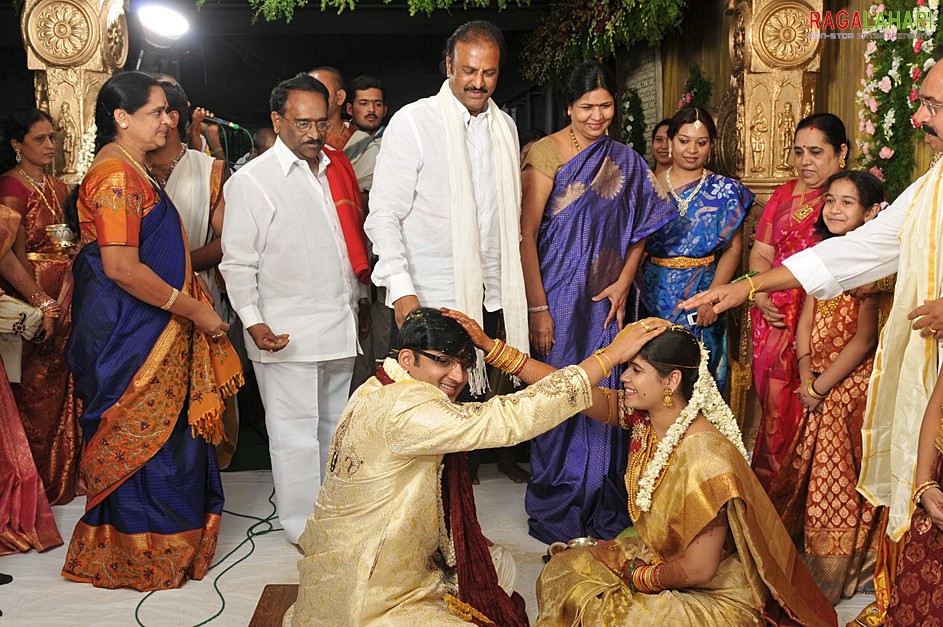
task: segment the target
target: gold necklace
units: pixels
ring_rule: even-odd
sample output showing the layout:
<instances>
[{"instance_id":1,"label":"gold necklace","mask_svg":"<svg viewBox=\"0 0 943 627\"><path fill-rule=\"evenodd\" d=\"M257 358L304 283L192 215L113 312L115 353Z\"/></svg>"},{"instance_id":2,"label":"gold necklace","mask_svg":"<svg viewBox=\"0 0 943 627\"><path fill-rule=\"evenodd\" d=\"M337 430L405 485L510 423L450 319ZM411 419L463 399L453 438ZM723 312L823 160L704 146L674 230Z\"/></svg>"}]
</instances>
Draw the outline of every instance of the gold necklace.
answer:
<instances>
[{"instance_id":1,"label":"gold necklace","mask_svg":"<svg viewBox=\"0 0 943 627\"><path fill-rule=\"evenodd\" d=\"M178 163L186 153L188 147L184 144L182 144L180 153L170 162L169 166L165 164L153 164L153 167L155 175L162 174L158 177L164 185L168 181L170 176Z\"/></svg>"},{"instance_id":2,"label":"gold necklace","mask_svg":"<svg viewBox=\"0 0 943 627\"><path fill-rule=\"evenodd\" d=\"M571 127L569 130L569 134L573 145L577 154L579 154L583 149L579 143Z\"/></svg>"},{"instance_id":3,"label":"gold necklace","mask_svg":"<svg viewBox=\"0 0 943 627\"><path fill-rule=\"evenodd\" d=\"M116 141L113 142L118 148L142 174L145 178L153 184L157 189L161 188L160 184L154 176L125 149L121 144Z\"/></svg>"},{"instance_id":4,"label":"gold necklace","mask_svg":"<svg viewBox=\"0 0 943 627\"><path fill-rule=\"evenodd\" d=\"M793 218L798 222L800 222L807 218L815 209L815 207L824 196L824 195L818 196L809 203L805 203L805 197L810 188L803 182L803 189L801 193L798 207L793 214Z\"/></svg>"},{"instance_id":5,"label":"gold necklace","mask_svg":"<svg viewBox=\"0 0 943 627\"><path fill-rule=\"evenodd\" d=\"M42 181L38 182L30 176L18 165L17 170L25 177L28 183L39 196L50 213L55 223L61 222L60 212L55 211L55 206L62 206L59 199L52 184L49 185L55 205L49 199L45 193L46 181L46 174L44 171Z\"/></svg>"},{"instance_id":6,"label":"gold necklace","mask_svg":"<svg viewBox=\"0 0 943 627\"><path fill-rule=\"evenodd\" d=\"M666 170L666 180L670 194L678 205L679 213L681 216L685 216L689 207L690 201L696 197L705 183L707 175L707 170L703 169L698 185L688 194L686 199L682 199L676 192L670 180L670 173L673 167L673 165Z\"/></svg>"}]
</instances>

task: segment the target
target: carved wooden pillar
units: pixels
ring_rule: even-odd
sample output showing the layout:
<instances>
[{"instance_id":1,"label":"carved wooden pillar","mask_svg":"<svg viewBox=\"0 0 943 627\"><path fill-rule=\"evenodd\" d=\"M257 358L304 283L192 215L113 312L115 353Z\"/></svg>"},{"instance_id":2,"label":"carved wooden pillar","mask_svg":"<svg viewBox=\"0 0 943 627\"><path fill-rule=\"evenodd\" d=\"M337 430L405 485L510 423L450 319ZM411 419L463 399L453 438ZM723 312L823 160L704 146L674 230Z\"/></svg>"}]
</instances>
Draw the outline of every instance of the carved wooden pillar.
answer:
<instances>
[{"instance_id":1,"label":"carved wooden pillar","mask_svg":"<svg viewBox=\"0 0 943 627\"><path fill-rule=\"evenodd\" d=\"M100 86L116 71L123 67L128 54L128 31L125 13L125 0L26 0L21 19L21 33L27 53L28 68L35 71L35 96L37 106L51 115L58 135L54 173L70 184L77 183L76 167L83 135L94 121L95 103Z\"/></svg>"},{"instance_id":2,"label":"carved wooden pillar","mask_svg":"<svg viewBox=\"0 0 943 627\"><path fill-rule=\"evenodd\" d=\"M758 196L745 224L744 269L753 241L756 223L769 197L777 187L795 176L792 153L796 123L815 109L815 87L820 64L821 39L819 30L811 27L810 11L822 11L823 0L728 0L726 12L732 17L729 37L732 66L731 81L718 113L718 169L741 178L745 185ZM752 361L753 353L748 309L743 307L729 318L731 360L730 377L730 404L741 424L746 441L752 443L758 426L759 410L754 398L747 393L752 384Z\"/></svg>"},{"instance_id":3,"label":"carved wooden pillar","mask_svg":"<svg viewBox=\"0 0 943 627\"><path fill-rule=\"evenodd\" d=\"M792 153L796 123L815 109L815 86L820 63L821 33L810 25L810 12L822 12L822 0L755 0L737 3L731 8L743 25L743 97L741 113L745 123L739 142L744 158L743 180L765 203L774 189L795 175Z\"/></svg>"}]
</instances>

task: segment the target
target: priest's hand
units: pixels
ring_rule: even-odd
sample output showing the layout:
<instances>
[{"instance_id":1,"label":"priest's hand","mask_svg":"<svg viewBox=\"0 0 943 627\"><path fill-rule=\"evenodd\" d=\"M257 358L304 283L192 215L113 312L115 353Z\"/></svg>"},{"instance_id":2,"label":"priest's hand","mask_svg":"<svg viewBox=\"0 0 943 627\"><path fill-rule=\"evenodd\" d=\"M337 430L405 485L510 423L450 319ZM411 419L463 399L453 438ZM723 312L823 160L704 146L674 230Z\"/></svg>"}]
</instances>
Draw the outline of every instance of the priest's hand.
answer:
<instances>
[{"instance_id":1,"label":"priest's hand","mask_svg":"<svg viewBox=\"0 0 943 627\"><path fill-rule=\"evenodd\" d=\"M415 295L406 295L393 302L394 308L396 327L401 328L407 315L415 309L421 306L417 296Z\"/></svg>"},{"instance_id":2,"label":"priest's hand","mask_svg":"<svg viewBox=\"0 0 943 627\"><path fill-rule=\"evenodd\" d=\"M477 322L462 312L442 307L440 310L442 314L455 320L461 324L470 337L475 347L481 350L487 354L494 346L495 341L486 334Z\"/></svg>"},{"instance_id":3,"label":"priest's hand","mask_svg":"<svg viewBox=\"0 0 943 627\"><path fill-rule=\"evenodd\" d=\"M276 352L284 348L289 342L289 334L275 335L267 324L259 323L249 327L246 329L259 349L271 352Z\"/></svg>"},{"instance_id":4,"label":"priest's hand","mask_svg":"<svg viewBox=\"0 0 943 627\"><path fill-rule=\"evenodd\" d=\"M924 304L916 308L908 315L908 319L914 321L912 326L913 330L920 331L921 337L932 337L938 339L943 331L943 298L934 300L924 300Z\"/></svg>"}]
</instances>

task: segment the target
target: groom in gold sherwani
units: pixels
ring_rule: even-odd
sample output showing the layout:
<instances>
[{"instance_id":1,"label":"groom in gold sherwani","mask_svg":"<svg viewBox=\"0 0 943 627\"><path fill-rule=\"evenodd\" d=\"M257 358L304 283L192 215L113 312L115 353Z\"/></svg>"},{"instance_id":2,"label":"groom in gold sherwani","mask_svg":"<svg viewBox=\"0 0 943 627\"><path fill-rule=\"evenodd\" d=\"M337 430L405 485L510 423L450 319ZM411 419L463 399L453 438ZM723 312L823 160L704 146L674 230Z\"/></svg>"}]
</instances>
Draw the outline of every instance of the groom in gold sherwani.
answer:
<instances>
[{"instance_id":1,"label":"groom in gold sherwani","mask_svg":"<svg viewBox=\"0 0 943 627\"><path fill-rule=\"evenodd\" d=\"M510 445L532 438L593 405L593 388L606 374L603 358L589 358L581 364L552 372L522 392L481 403L456 404L454 400L467 382L467 371L476 361L470 336L457 321L431 308L419 308L408 315L400 332L400 350L354 393L341 417L329 452L328 473L300 541L305 557L299 561L300 585L298 600L285 616L285 625L439 625L489 621L501 625L527 625L520 595L509 596L499 587L488 546L475 519L470 477L461 452ZM662 325L650 321L647 327L626 327L602 355L612 365L626 362ZM524 381L534 381L547 367L520 354L517 371Z\"/></svg>"}]
</instances>

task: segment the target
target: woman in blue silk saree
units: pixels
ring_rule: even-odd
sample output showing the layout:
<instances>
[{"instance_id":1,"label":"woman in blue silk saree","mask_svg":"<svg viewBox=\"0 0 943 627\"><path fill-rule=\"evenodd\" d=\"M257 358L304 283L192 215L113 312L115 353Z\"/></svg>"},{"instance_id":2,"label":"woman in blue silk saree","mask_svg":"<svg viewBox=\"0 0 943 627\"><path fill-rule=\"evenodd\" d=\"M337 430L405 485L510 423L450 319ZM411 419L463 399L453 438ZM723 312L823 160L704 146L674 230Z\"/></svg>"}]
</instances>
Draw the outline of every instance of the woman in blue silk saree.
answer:
<instances>
[{"instance_id":1,"label":"woman in blue silk saree","mask_svg":"<svg viewBox=\"0 0 943 627\"><path fill-rule=\"evenodd\" d=\"M740 262L742 247L741 225L755 197L741 182L708 171L704 168L717 132L712 118L704 109L688 106L677 112L670 122L668 132L673 164L662 176L662 182L679 212L679 218L652 235L646 243L646 258L639 272L638 282L642 304L650 314L684 326L703 342L710 354L709 369L720 390L724 389L727 376L727 339L725 314L715 315L710 307L698 308L696 322L689 320L689 312L676 309L677 304L714 285L726 284L731 280Z\"/></svg>"},{"instance_id":2,"label":"woman in blue silk saree","mask_svg":"<svg viewBox=\"0 0 943 627\"><path fill-rule=\"evenodd\" d=\"M546 362L557 367L583 360L612 341L623 320L626 298L640 259L645 238L677 216L672 206L658 194L647 164L634 150L605 136L614 113L616 90L610 72L600 64L591 61L575 68L566 90L571 125L535 143L523 162L522 262L527 292L532 349ZM525 501L531 535L547 543L589 535L610 540L630 525L625 505L627 496L623 478L627 462L628 436L621 428L604 425L579 414L531 441L531 476ZM613 370L601 385L616 388L621 371Z\"/></svg>"}]
</instances>

